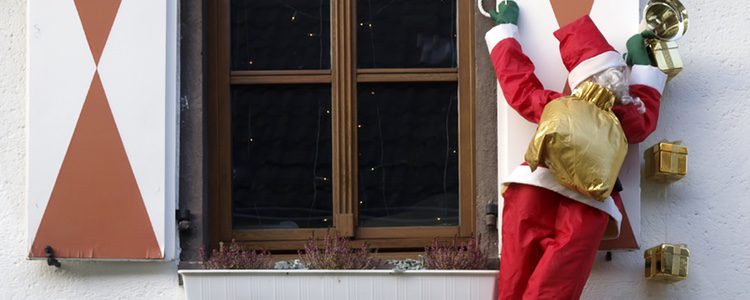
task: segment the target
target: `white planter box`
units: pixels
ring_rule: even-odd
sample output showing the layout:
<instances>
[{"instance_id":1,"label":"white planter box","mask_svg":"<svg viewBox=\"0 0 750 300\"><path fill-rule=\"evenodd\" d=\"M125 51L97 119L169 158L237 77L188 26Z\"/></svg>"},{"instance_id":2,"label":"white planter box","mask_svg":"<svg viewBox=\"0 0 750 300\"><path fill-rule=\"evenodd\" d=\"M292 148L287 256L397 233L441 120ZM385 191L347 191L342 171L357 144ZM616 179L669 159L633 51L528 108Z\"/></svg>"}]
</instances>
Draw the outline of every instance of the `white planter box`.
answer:
<instances>
[{"instance_id":1,"label":"white planter box","mask_svg":"<svg viewBox=\"0 0 750 300\"><path fill-rule=\"evenodd\" d=\"M375 300L379 299L394 300L497 300L497 271L482 270L476 271L427 270L396 272L391 270L179 270L184 282L185 293L188 300L207 299L307 300Z\"/></svg>"}]
</instances>

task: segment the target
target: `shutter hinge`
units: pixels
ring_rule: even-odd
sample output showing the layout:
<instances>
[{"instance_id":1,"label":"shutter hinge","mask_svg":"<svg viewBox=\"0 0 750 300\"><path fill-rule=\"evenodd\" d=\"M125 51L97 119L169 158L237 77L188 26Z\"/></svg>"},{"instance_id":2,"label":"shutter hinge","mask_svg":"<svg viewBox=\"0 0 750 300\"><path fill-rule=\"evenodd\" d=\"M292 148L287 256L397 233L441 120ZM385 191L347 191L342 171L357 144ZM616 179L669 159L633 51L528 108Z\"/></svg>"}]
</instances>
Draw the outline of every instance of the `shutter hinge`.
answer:
<instances>
[{"instance_id":1,"label":"shutter hinge","mask_svg":"<svg viewBox=\"0 0 750 300\"><path fill-rule=\"evenodd\" d=\"M47 262L48 266L54 266L58 268L62 267L61 266L61 264L54 256L54 252L51 246L47 245L45 248L45 254L47 258Z\"/></svg>"},{"instance_id":2,"label":"shutter hinge","mask_svg":"<svg viewBox=\"0 0 750 300\"><path fill-rule=\"evenodd\" d=\"M498 205L496 203L490 202L485 206L486 213L485 214L484 222L485 220L485 225L489 228L497 228L498 209Z\"/></svg>"}]
</instances>

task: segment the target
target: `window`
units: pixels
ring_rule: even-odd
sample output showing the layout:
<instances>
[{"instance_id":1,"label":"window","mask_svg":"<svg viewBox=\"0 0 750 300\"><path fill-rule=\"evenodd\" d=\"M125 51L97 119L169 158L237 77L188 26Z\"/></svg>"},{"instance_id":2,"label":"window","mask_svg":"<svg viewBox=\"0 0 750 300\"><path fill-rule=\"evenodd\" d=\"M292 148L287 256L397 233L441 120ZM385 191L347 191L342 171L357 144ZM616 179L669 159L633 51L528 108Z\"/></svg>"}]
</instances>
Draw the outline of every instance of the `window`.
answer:
<instances>
[{"instance_id":1,"label":"window","mask_svg":"<svg viewBox=\"0 0 750 300\"><path fill-rule=\"evenodd\" d=\"M281 252L298 250L311 235L321 236L331 228L359 243L364 240L383 251L421 249L434 238L468 237L474 232L473 29L473 10L470 1L436 0L222 0L209 2L208 42L209 201L212 242L235 239L248 245Z\"/></svg>"}]
</instances>

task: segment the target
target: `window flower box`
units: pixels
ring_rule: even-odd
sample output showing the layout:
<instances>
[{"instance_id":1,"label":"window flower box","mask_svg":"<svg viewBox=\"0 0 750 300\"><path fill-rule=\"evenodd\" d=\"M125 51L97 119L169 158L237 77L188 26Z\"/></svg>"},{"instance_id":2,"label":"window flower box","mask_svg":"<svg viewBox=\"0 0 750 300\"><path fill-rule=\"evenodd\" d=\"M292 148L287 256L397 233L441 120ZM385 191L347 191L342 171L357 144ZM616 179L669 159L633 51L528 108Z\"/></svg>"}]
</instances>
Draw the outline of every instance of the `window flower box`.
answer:
<instances>
[{"instance_id":1,"label":"window flower box","mask_svg":"<svg viewBox=\"0 0 750 300\"><path fill-rule=\"evenodd\" d=\"M497 298L497 271L487 270L412 270L406 271L384 270L179 270L183 280L187 300L208 299L251 299L274 300L320 300L343 299L355 300L368 299L418 300L425 299L434 300L449 299L472 300L488 300Z\"/></svg>"}]
</instances>

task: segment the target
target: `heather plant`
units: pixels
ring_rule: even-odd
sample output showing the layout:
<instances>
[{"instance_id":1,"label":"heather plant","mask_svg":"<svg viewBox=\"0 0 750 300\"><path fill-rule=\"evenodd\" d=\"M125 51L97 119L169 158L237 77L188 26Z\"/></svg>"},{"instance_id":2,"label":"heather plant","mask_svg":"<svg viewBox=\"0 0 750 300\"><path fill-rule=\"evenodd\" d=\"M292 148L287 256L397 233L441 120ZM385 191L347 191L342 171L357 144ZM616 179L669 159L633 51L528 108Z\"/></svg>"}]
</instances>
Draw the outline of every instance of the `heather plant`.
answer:
<instances>
[{"instance_id":1,"label":"heather plant","mask_svg":"<svg viewBox=\"0 0 750 300\"><path fill-rule=\"evenodd\" d=\"M445 244L441 244L436 237L433 241L432 245L425 248L424 262L426 269L462 270L467 270L486 269L488 261L486 257L481 250L481 235L474 237L460 244L455 236L451 243Z\"/></svg>"},{"instance_id":2,"label":"heather plant","mask_svg":"<svg viewBox=\"0 0 750 300\"><path fill-rule=\"evenodd\" d=\"M207 257L205 249L201 247L200 252L205 268L210 269L268 269L273 267L273 261L270 253L266 251L245 250L233 240L228 246L221 242L218 249L214 249L209 257Z\"/></svg>"},{"instance_id":3,"label":"heather plant","mask_svg":"<svg viewBox=\"0 0 750 300\"><path fill-rule=\"evenodd\" d=\"M350 246L349 240L334 232L333 235L329 230L324 239L320 241L312 237L308 240L303 251L299 251L300 258L309 269L373 269L379 264L379 260L375 258L366 242L359 248L355 249Z\"/></svg>"}]
</instances>

